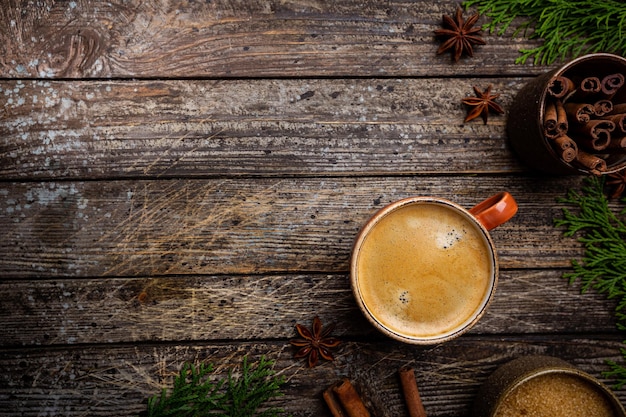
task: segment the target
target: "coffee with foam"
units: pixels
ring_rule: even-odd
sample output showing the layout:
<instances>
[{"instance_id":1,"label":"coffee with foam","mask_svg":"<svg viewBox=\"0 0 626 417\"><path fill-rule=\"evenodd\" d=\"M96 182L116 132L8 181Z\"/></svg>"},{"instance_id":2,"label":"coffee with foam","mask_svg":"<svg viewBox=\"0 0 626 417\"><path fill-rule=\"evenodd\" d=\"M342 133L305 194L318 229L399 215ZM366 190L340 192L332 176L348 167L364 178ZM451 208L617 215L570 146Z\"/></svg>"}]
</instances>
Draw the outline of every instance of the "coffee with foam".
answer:
<instances>
[{"instance_id":1,"label":"coffee with foam","mask_svg":"<svg viewBox=\"0 0 626 417\"><path fill-rule=\"evenodd\" d=\"M353 274L360 301L372 319L389 332L402 338L415 339L435 339L449 336L462 330L479 316L489 300L495 285L496 269L495 257L487 233L463 212L450 204L426 201L402 205L387 213L362 233L353 264Z\"/></svg>"}]
</instances>

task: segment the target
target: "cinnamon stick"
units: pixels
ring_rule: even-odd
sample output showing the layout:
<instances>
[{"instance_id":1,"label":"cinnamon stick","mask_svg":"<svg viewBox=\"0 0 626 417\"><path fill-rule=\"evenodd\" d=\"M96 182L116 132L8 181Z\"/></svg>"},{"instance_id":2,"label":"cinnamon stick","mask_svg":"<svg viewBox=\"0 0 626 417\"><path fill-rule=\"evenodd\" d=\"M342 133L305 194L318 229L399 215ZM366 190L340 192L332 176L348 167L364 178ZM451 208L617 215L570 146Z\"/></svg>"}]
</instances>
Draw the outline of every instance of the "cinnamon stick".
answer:
<instances>
[{"instance_id":1,"label":"cinnamon stick","mask_svg":"<svg viewBox=\"0 0 626 417\"><path fill-rule=\"evenodd\" d=\"M543 124L545 137L549 137L552 136L552 132L556 132L557 122L557 115L556 106L553 101L547 101L545 105L544 118Z\"/></svg>"},{"instance_id":2,"label":"cinnamon stick","mask_svg":"<svg viewBox=\"0 0 626 417\"><path fill-rule=\"evenodd\" d=\"M610 113L611 114L615 114L626 113L626 103L622 103L616 104L614 102L613 109Z\"/></svg>"},{"instance_id":3,"label":"cinnamon stick","mask_svg":"<svg viewBox=\"0 0 626 417\"><path fill-rule=\"evenodd\" d=\"M612 121L615 125L615 131L620 133L622 134L626 134L626 113L622 113L618 114L614 114L606 116L603 117L603 119Z\"/></svg>"},{"instance_id":4,"label":"cinnamon stick","mask_svg":"<svg viewBox=\"0 0 626 417\"><path fill-rule=\"evenodd\" d=\"M356 390L348 378L343 378L341 381L332 387L333 393L336 394L344 409L349 417L370 417L370 415Z\"/></svg>"},{"instance_id":5,"label":"cinnamon stick","mask_svg":"<svg viewBox=\"0 0 626 417\"><path fill-rule=\"evenodd\" d=\"M426 413L421 400L418 389L414 371L413 369L407 366L402 366L399 371L399 375L405 400L409 413L409 417L426 417Z\"/></svg>"},{"instance_id":6,"label":"cinnamon stick","mask_svg":"<svg viewBox=\"0 0 626 417\"><path fill-rule=\"evenodd\" d=\"M601 81L601 90L604 95L608 98L612 98L619 89L624 85L625 79L624 75L620 73L616 73L614 74L610 74L604 77Z\"/></svg>"},{"instance_id":7,"label":"cinnamon stick","mask_svg":"<svg viewBox=\"0 0 626 417\"><path fill-rule=\"evenodd\" d=\"M549 95L555 98L562 98L570 92L574 90L575 86L572 80L564 76L556 76L551 79L548 83L547 91Z\"/></svg>"},{"instance_id":8,"label":"cinnamon stick","mask_svg":"<svg viewBox=\"0 0 626 417\"><path fill-rule=\"evenodd\" d=\"M566 135L564 135L557 138L553 140L553 146L555 150L565 162L571 162L576 159L578 152L578 147L575 141Z\"/></svg>"},{"instance_id":9,"label":"cinnamon stick","mask_svg":"<svg viewBox=\"0 0 626 417\"><path fill-rule=\"evenodd\" d=\"M555 104L557 113L557 129L561 135L567 133L568 129L568 123L567 114L564 108L562 100L557 100Z\"/></svg>"},{"instance_id":10,"label":"cinnamon stick","mask_svg":"<svg viewBox=\"0 0 626 417\"><path fill-rule=\"evenodd\" d=\"M333 385L324 391L323 397L333 417L347 417L347 415L343 409L340 403L336 397L333 391Z\"/></svg>"},{"instance_id":11,"label":"cinnamon stick","mask_svg":"<svg viewBox=\"0 0 626 417\"><path fill-rule=\"evenodd\" d=\"M583 151L579 151L577 155L576 160L579 164L588 169L594 174L598 175L607 170L607 165L605 160L601 158Z\"/></svg>"},{"instance_id":12,"label":"cinnamon stick","mask_svg":"<svg viewBox=\"0 0 626 417\"><path fill-rule=\"evenodd\" d=\"M608 148L619 152L626 153L626 136L622 136L624 137L620 137L612 138Z\"/></svg>"},{"instance_id":13,"label":"cinnamon stick","mask_svg":"<svg viewBox=\"0 0 626 417\"><path fill-rule=\"evenodd\" d=\"M595 116L601 117L609 113L613 110L613 103L609 100L603 99L597 101L593 104L594 112Z\"/></svg>"},{"instance_id":14,"label":"cinnamon stick","mask_svg":"<svg viewBox=\"0 0 626 417\"><path fill-rule=\"evenodd\" d=\"M601 80L597 77L590 76L592 77L586 77L579 81L579 86L574 94L573 93L572 99L575 100L579 98L583 98L590 95L595 95L601 91Z\"/></svg>"},{"instance_id":15,"label":"cinnamon stick","mask_svg":"<svg viewBox=\"0 0 626 417\"><path fill-rule=\"evenodd\" d=\"M548 139L553 139L566 133L568 128L567 114L560 99L555 101L550 101L546 102L544 113L544 134Z\"/></svg>"},{"instance_id":16,"label":"cinnamon stick","mask_svg":"<svg viewBox=\"0 0 626 417\"><path fill-rule=\"evenodd\" d=\"M594 119L581 126L577 126L575 130L578 143L594 151L600 151L606 149L610 143L611 133L615 128L615 124L611 120Z\"/></svg>"},{"instance_id":17,"label":"cinnamon stick","mask_svg":"<svg viewBox=\"0 0 626 417\"><path fill-rule=\"evenodd\" d=\"M573 120L581 124L585 124L591 119L591 115L595 114L595 109L593 105L586 103L579 103L567 102L563 104L568 116L568 120Z\"/></svg>"}]
</instances>

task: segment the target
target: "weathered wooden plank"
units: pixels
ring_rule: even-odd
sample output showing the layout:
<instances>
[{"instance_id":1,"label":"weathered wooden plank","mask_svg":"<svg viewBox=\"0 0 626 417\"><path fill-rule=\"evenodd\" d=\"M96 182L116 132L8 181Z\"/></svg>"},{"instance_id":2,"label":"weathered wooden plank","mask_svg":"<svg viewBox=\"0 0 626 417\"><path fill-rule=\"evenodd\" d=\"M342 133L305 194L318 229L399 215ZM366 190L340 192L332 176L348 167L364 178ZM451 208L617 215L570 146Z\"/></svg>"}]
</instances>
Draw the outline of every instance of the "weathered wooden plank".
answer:
<instances>
[{"instance_id":1,"label":"weathered wooden plank","mask_svg":"<svg viewBox=\"0 0 626 417\"><path fill-rule=\"evenodd\" d=\"M276 272L347 272L352 242L362 224L378 209L389 202L412 195L434 195L451 199L468 208L498 191L509 190L518 200L520 210L514 219L492 232L503 268L568 267L572 258L580 256L582 247L573 239L562 239L562 231L553 227L553 219L561 214L555 198L564 195L568 188L580 186L581 178L499 177L376 177L350 178L187 180L94 182L0 183L0 229L5 234L0 244L0 273L5 277L102 276L149 276L211 274L242 274Z\"/></svg>"},{"instance_id":2,"label":"weathered wooden plank","mask_svg":"<svg viewBox=\"0 0 626 417\"><path fill-rule=\"evenodd\" d=\"M215 344L93 347L5 350L0 353L0 415L36 416L44 412L54 415L79 416L133 416L145 410L145 398L158 393L163 386L170 386L172 379L184 361L207 361L216 364L219 375L225 376L248 353L253 361L264 354L277 361L274 370L288 379L283 388L284 396L272 401L272 405L283 406L292 416L331 416L321 398L323 389L347 375L360 391L374 415L406 416L396 370L407 363L417 370L417 379L424 404L430 417L468 417L478 387L496 367L514 358L531 354L542 354L560 357L599 378L606 367L605 360L622 360L619 353L621 341L563 337L557 339L548 336L532 340L515 338L472 338L464 336L459 339L433 348L417 348L390 342L378 343L361 343L349 342L340 347L334 363L325 363L313 369L306 368L303 361L291 359L292 349L284 342L265 343ZM626 401L626 394L623 390L616 393L622 401Z\"/></svg>"},{"instance_id":3,"label":"weathered wooden plank","mask_svg":"<svg viewBox=\"0 0 626 417\"><path fill-rule=\"evenodd\" d=\"M403 79L168 81L55 82L30 80L0 82L0 149L0 179L186 177L231 176L358 175L377 174L402 175L418 173L513 173L524 169L509 148L506 133L506 116L493 115L486 126L480 119L463 124L466 111L460 99L473 94L473 84L485 89L490 83L500 96L498 100L506 109L528 78L454 79Z\"/></svg>"},{"instance_id":4,"label":"weathered wooden plank","mask_svg":"<svg viewBox=\"0 0 626 417\"><path fill-rule=\"evenodd\" d=\"M343 338L375 337L379 336L360 313L353 299L347 274L338 275L244 276L231 277L223 276L125 279L9 281L0 282L0 321L3 325L0 341L1 346L168 341L272 339L295 337L294 323L308 324L316 314L325 322L337 323L335 334ZM613 317L614 303L593 292L581 295L577 286L569 286L559 270L504 270L501 274L496 296L487 313L470 334L550 333L555 336L566 333L608 333L616 331Z\"/></svg>"},{"instance_id":5,"label":"weathered wooden plank","mask_svg":"<svg viewBox=\"0 0 626 417\"><path fill-rule=\"evenodd\" d=\"M432 31L440 27L442 14L453 14L458 4L457 0L392 2L345 0L319 0L311 2L277 0L256 2L233 0L198 2L171 0L156 3L138 1L82 2L45 0L38 3L25 3L9 0L0 14L0 77L55 77L59 78L114 77L254 77L353 76L418 76L445 75L538 73L542 67L514 65L519 49L536 46L537 42L485 33L487 45L478 47L474 57L454 64L448 54L435 56L439 44Z\"/></svg>"}]
</instances>

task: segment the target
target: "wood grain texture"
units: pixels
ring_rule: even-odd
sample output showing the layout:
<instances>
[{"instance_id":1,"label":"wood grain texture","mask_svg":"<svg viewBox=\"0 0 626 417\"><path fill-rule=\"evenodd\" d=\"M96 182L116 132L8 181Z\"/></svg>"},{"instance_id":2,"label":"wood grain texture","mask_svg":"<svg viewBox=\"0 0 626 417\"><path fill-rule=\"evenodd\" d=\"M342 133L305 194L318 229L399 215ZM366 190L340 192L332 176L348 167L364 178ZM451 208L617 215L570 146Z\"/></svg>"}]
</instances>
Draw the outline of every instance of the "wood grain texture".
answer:
<instances>
[{"instance_id":1,"label":"wood grain texture","mask_svg":"<svg viewBox=\"0 0 626 417\"><path fill-rule=\"evenodd\" d=\"M413 76L493 74L541 73L542 67L514 65L520 49L534 47L538 43L508 36L485 34L487 45L477 48L475 57L451 66L450 54L435 56L439 44L432 31L440 27L442 14L454 14L458 1L371 1L343 0L288 1L280 0L253 2L238 0L220 0L204 2L177 0L150 2L117 0L104 3L81 1L46 1L22 4L16 0L10 0L0 13L0 37L7 41L0 43L0 77L25 78L133 78L212 77Z\"/></svg>"},{"instance_id":2,"label":"wood grain texture","mask_svg":"<svg viewBox=\"0 0 626 417\"><path fill-rule=\"evenodd\" d=\"M376 210L393 201L413 195L432 195L447 198L469 208L500 190L507 190L517 198L520 209L515 218L492 232L503 268L529 268L568 267L571 259L581 254L581 246L573 239L562 239L562 232L553 226L553 219L562 215L556 199L569 189L580 184L581 178L493 177L445 177L377 177L316 179L252 179L32 183L0 184L0 212L12 214L0 217L0 226L5 236L0 245L0 274L6 277L38 278L60 276L152 276L202 274L241 274L279 272L346 272L353 240L361 226Z\"/></svg>"},{"instance_id":3,"label":"wood grain texture","mask_svg":"<svg viewBox=\"0 0 626 417\"><path fill-rule=\"evenodd\" d=\"M506 116L493 115L486 126L480 119L463 124L466 111L460 99L473 94L472 86L483 88L492 84L500 102L506 109L528 78L453 79L409 79L162 81L61 82L28 80L0 82L0 106L5 112L0 121L0 179L71 178L81 179L257 176L360 175L397 175L438 173L516 173L525 169L509 149L506 133Z\"/></svg>"},{"instance_id":4,"label":"wood grain texture","mask_svg":"<svg viewBox=\"0 0 626 417\"><path fill-rule=\"evenodd\" d=\"M0 359L0 416L16 415L37 416L44 410L51 415L134 416L145 410L145 400L170 384L184 361L216 363L218 375L224 376L241 362L243 355L249 355L253 360L263 355L276 360L275 370L287 380L283 390L285 396L272 401L273 405L281 406L293 416L321 417L330 415L321 397L323 389L345 376L352 380L372 412L380 416L391 415L401 417L407 416L396 371L403 365L413 366L417 371L417 383L428 415L434 417L469 417L472 404L479 386L497 366L522 355L541 354L559 357L602 380L601 372L606 370L605 360L619 360L619 341L608 339L589 339L567 336L555 337L483 339L466 335L452 342L431 348L416 348L389 341L369 343L345 342L337 352L335 361L309 370L302 360L292 360L293 351L286 341L242 343L236 346L217 343L196 343L191 345L83 346L74 348L15 350L4 351ZM623 402L626 398L623 392L617 392Z\"/></svg>"},{"instance_id":5,"label":"wood grain texture","mask_svg":"<svg viewBox=\"0 0 626 417\"><path fill-rule=\"evenodd\" d=\"M222 340L283 339L295 337L294 327L296 323L310 325L311 317L318 315L324 323L334 322L338 325L334 334L344 339L364 338L381 339L361 314L353 298L347 274L333 275L214 276L161 278L38 280L34 286L32 281L4 281L0 286L0 320L3 324L0 345L45 345L156 342L192 342L196 340ZM615 303L593 292L581 296L578 285L569 286L561 271L530 270L505 270L501 274L496 295L487 313L471 332L472 335L533 334L550 334L554 336L571 333L616 333L613 315Z\"/></svg>"},{"instance_id":6,"label":"wood grain texture","mask_svg":"<svg viewBox=\"0 0 626 417\"><path fill-rule=\"evenodd\" d=\"M491 84L506 110L523 84L556 66L515 65L519 49L538 45L521 38L485 34L487 45L477 48L475 56L453 63L449 54L437 56L433 30L440 27L442 15L453 13L459 1L249 0L117 0L102 2L87 0L5 1L0 9L0 378L0 416L136 416L146 409L146 399L168 386L185 361L216 363L216 375L225 376L247 355L275 359L278 374L286 377L285 396L272 401L295 417L329 417L320 393L345 375L354 382L374 416L407 416L396 372L402 365L414 366L428 417L469 417L477 388L497 366L522 355L543 354L563 358L604 381L607 359L622 363L623 334L614 328L614 301L567 283L562 276L583 253L580 243L552 225L564 206L556 200L582 184L582 177L549 177L529 171L508 148L505 115L464 123L463 97ZM502 270L496 296L485 316L470 332L448 343L429 347L403 345L377 333L358 310L349 287L349 259L354 237L367 219L385 204L412 195L437 195L468 207L501 190L511 191L521 208L513 220L492 231ZM309 370L288 343L296 323L309 324L314 316L337 325L334 333L343 340L334 361Z\"/></svg>"}]
</instances>

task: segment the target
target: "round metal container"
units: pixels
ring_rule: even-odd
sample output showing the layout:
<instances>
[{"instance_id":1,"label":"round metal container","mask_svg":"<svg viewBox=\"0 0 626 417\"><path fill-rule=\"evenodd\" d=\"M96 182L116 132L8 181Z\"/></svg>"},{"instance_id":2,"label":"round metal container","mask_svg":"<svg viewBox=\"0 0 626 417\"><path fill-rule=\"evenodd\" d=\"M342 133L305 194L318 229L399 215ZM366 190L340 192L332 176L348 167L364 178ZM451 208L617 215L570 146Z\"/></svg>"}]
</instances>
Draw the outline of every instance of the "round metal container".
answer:
<instances>
[{"instance_id":1,"label":"round metal container","mask_svg":"<svg viewBox=\"0 0 626 417\"><path fill-rule=\"evenodd\" d=\"M539 76L527 84L519 91L511 105L507 122L507 134L512 148L525 165L537 170L551 174L590 174L591 171L580 166L566 162L559 157L543 133L543 123L545 112L545 106L549 81L555 76L565 76L569 78L580 78L590 76L596 76L601 78L612 73L626 73L626 59L620 56L604 53L597 53L583 56L573 60L560 68ZM618 154L606 158L607 170L603 174L615 172L626 167L626 154ZM625 94L620 90L619 95ZM626 85L621 89L626 90Z\"/></svg>"},{"instance_id":2,"label":"round metal container","mask_svg":"<svg viewBox=\"0 0 626 417\"><path fill-rule=\"evenodd\" d=\"M498 414L498 410L503 404L505 400L513 391L534 378L550 374L572 376L580 380L588 387L606 399L610 405L614 417L625 417L626 413L621 403L608 387L590 375L576 368L572 365L560 359L547 356L529 356L516 359L501 366L486 380L479 390L474 404L473 417L494 417Z\"/></svg>"}]
</instances>

